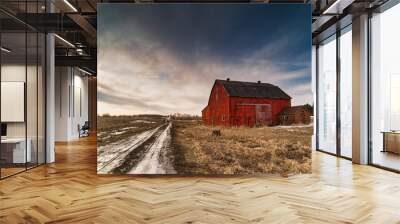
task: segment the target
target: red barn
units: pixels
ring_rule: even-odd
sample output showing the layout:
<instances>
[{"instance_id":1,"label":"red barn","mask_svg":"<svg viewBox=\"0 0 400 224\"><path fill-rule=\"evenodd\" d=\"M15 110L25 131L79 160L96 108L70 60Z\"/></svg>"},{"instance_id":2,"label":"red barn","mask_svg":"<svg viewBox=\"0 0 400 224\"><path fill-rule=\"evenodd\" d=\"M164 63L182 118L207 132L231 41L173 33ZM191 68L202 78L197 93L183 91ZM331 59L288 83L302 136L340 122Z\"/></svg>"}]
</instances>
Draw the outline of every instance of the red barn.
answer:
<instances>
[{"instance_id":1,"label":"red barn","mask_svg":"<svg viewBox=\"0 0 400 224\"><path fill-rule=\"evenodd\" d=\"M282 110L291 106L291 97L277 86L268 83L232 81L228 79L226 80L216 80L211 91L208 104L202 111L202 118L205 124L212 125L235 126L248 126L250 127L264 125L275 125L279 124L279 115Z\"/></svg>"}]
</instances>

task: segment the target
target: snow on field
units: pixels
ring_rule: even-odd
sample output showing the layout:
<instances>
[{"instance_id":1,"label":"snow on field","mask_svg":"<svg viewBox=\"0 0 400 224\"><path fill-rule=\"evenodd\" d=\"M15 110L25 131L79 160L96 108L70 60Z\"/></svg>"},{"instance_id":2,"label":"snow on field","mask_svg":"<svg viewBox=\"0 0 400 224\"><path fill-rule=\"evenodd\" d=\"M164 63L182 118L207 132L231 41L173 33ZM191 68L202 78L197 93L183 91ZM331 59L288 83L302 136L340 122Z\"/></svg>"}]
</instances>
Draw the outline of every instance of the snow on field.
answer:
<instances>
[{"instance_id":1,"label":"snow on field","mask_svg":"<svg viewBox=\"0 0 400 224\"><path fill-rule=\"evenodd\" d=\"M302 125L285 125L275 126L272 128L286 128L284 129L288 128L286 129L297 128L301 128L312 127L313 125L311 122L310 124Z\"/></svg>"},{"instance_id":2,"label":"snow on field","mask_svg":"<svg viewBox=\"0 0 400 224\"><path fill-rule=\"evenodd\" d=\"M313 127L313 125L311 122L310 124L306 124L302 125L298 124L292 125L282 125L270 127L270 128L274 129L278 129L283 130L290 132L301 132L306 133L308 132L306 128Z\"/></svg>"},{"instance_id":3,"label":"snow on field","mask_svg":"<svg viewBox=\"0 0 400 224\"><path fill-rule=\"evenodd\" d=\"M135 120L133 121L129 122L131 123L157 123L155 121L141 120Z\"/></svg>"},{"instance_id":4,"label":"snow on field","mask_svg":"<svg viewBox=\"0 0 400 224\"><path fill-rule=\"evenodd\" d=\"M122 140L118 142L113 143L109 145L98 147L97 165L97 169L98 173L107 174L105 173L110 173L113 169L117 167L123 163L126 156L133 150L151 137L154 133L158 131L161 126L156 128L133 136L127 139Z\"/></svg>"},{"instance_id":5,"label":"snow on field","mask_svg":"<svg viewBox=\"0 0 400 224\"><path fill-rule=\"evenodd\" d=\"M127 173L132 174L168 174L173 174L177 172L171 167L171 165L167 163L169 162L166 154L171 141L171 128L172 124L170 123L166 128L155 141L146 154L142 160L132 170Z\"/></svg>"}]
</instances>

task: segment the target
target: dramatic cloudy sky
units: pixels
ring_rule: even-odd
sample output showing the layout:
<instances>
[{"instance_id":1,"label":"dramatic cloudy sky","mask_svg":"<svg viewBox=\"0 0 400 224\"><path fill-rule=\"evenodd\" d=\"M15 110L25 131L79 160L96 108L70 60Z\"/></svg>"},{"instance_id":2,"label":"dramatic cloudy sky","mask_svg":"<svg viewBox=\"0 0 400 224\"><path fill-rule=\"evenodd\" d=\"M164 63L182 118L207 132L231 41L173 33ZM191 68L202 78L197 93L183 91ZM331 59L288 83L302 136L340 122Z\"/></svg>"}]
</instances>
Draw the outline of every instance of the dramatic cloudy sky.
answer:
<instances>
[{"instance_id":1,"label":"dramatic cloudy sky","mask_svg":"<svg viewBox=\"0 0 400 224\"><path fill-rule=\"evenodd\" d=\"M210 91L215 79L226 79L255 82L259 80L278 85L293 98L292 105L312 103L311 84L311 16L310 9L307 5L245 4L184 4L145 4L141 5L121 4L100 4L98 15L98 41L99 45L98 62L98 114L169 114L177 112L199 115L207 103Z\"/></svg>"}]
</instances>

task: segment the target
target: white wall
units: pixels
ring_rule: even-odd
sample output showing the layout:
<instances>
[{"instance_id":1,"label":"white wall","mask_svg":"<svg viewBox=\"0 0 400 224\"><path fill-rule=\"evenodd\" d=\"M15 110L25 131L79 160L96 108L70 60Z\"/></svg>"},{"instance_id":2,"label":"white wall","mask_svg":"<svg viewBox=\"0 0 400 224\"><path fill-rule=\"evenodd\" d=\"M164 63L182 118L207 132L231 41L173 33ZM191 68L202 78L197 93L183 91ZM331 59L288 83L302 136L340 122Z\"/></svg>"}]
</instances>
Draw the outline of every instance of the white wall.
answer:
<instances>
[{"instance_id":1,"label":"white wall","mask_svg":"<svg viewBox=\"0 0 400 224\"><path fill-rule=\"evenodd\" d=\"M56 80L55 84L56 88L55 95L55 141L68 141L79 138L78 125L82 126L86 120L88 122L88 78L81 72L75 68L69 67L56 67Z\"/></svg>"},{"instance_id":2,"label":"white wall","mask_svg":"<svg viewBox=\"0 0 400 224\"><path fill-rule=\"evenodd\" d=\"M68 90L70 82L69 68L65 67L56 67L55 70L55 114L54 112L55 118L55 141L68 141L68 119L69 113L68 109L69 107L68 100L69 102Z\"/></svg>"},{"instance_id":3,"label":"white wall","mask_svg":"<svg viewBox=\"0 0 400 224\"><path fill-rule=\"evenodd\" d=\"M75 138L79 137L78 126L78 125L82 126L85 122L86 121L88 121L88 78L81 75L83 74L79 72L77 76L77 70L74 70L75 73L74 78L73 84L74 88L71 88L75 91L72 94L71 99L75 99L73 100L75 101L70 103L74 106L71 108L72 114L71 125L72 129L70 134Z\"/></svg>"}]
</instances>

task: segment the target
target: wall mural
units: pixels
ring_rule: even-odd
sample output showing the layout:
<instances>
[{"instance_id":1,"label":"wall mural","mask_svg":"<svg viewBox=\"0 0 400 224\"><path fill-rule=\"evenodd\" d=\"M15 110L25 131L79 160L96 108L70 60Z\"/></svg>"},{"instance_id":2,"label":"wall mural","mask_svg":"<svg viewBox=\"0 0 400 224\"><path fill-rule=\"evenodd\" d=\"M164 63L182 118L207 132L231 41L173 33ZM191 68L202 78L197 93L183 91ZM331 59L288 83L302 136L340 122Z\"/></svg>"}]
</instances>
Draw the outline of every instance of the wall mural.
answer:
<instances>
[{"instance_id":1,"label":"wall mural","mask_svg":"<svg viewBox=\"0 0 400 224\"><path fill-rule=\"evenodd\" d=\"M313 101L311 89L311 9L309 5L297 4L100 4L98 10L98 132L97 170L99 174L163 174L196 175L273 174L288 175L311 172L311 148Z\"/></svg>"}]
</instances>

